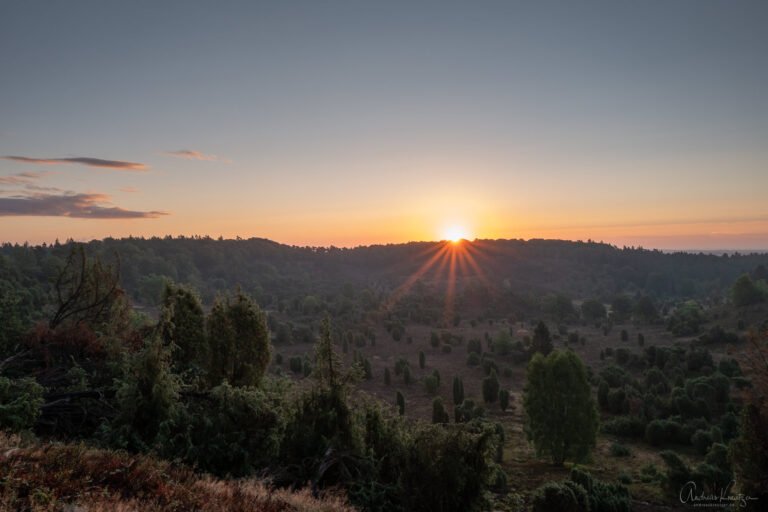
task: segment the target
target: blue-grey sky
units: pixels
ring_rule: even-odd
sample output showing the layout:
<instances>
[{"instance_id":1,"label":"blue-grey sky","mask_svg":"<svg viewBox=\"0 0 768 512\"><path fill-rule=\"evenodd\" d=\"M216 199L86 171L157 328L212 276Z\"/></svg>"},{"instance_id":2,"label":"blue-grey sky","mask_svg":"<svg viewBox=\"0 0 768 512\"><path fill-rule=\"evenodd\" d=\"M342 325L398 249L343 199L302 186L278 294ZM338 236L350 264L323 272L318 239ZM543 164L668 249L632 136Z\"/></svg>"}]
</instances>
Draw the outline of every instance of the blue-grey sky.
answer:
<instances>
[{"instance_id":1,"label":"blue-grey sky","mask_svg":"<svg viewBox=\"0 0 768 512\"><path fill-rule=\"evenodd\" d=\"M348 245L438 238L457 230L473 237L543 237L604 239L615 243L670 248L768 248L768 3L763 1L445 2L72 1L4 1L0 7L0 157L0 171L0 239L13 241L134 235L191 234L262 236L290 243Z\"/></svg>"}]
</instances>

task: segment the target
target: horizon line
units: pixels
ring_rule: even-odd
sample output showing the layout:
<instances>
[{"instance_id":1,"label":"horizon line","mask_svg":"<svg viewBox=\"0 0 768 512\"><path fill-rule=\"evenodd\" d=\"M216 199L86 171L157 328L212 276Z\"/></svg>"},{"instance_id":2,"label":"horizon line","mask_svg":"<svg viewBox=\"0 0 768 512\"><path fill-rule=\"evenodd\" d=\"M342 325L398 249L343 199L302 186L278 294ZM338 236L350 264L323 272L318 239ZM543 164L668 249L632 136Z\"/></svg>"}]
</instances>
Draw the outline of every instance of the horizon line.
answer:
<instances>
[{"instance_id":1,"label":"horizon line","mask_svg":"<svg viewBox=\"0 0 768 512\"><path fill-rule=\"evenodd\" d=\"M103 242L107 240L129 240L133 239L144 240L187 240L240 241L249 241L260 240L288 247L317 250L322 249L336 249L353 250L362 248L381 247L414 244L428 244L451 243L451 240L411 240L399 242L374 243L351 245L316 245L287 243L265 237L253 236L245 238L237 235L233 237L202 235L168 235L138 236L130 235L119 237L110 237L85 239L77 240L73 238L67 238L63 243L57 238L50 242L33 243L28 241L20 242L0 241L1 246L27 246L36 247L62 245L73 243L89 244L95 242ZM543 238L475 238L471 240L462 238L461 242L475 243L480 242L531 242L538 241L575 243L604 245L619 250L635 250L658 251L663 253L712 254L761 254L768 253L768 247L762 248L720 248L712 249L690 248L668 248L648 247L641 245L620 245L602 240L587 239Z\"/></svg>"}]
</instances>

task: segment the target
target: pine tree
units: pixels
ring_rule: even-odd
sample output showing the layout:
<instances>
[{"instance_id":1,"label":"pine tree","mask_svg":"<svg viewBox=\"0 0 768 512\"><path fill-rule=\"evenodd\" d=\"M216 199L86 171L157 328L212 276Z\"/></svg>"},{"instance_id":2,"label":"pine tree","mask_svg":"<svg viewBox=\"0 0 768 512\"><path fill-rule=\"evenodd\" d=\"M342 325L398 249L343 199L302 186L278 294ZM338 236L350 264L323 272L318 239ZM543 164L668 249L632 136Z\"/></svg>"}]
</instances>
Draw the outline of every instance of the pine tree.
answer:
<instances>
[{"instance_id":1,"label":"pine tree","mask_svg":"<svg viewBox=\"0 0 768 512\"><path fill-rule=\"evenodd\" d=\"M419 365L420 369L424 369L425 367L425 355L423 351L420 351L419 354Z\"/></svg>"},{"instance_id":2,"label":"pine tree","mask_svg":"<svg viewBox=\"0 0 768 512\"><path fill-rule=\"evenodd\" d=\"M491 372L489 376L483 379L482 384L482 390L484 401L487 403L491 403L496 401L498 397L499 390L500 384L495 370L491 370Z\"/></svg>"},{"instance_id":3,"label":"pine tree","mask_svg":"<svg viewBox=\"0 0 768 512\"><path fill-rule=\"evenodd\" d=\"M271 343L265 315L254 301L239 290L230 306L229 313L236 337L235 344L236 358L233 365L232 385L258 385L262 378L271 359Z\"/></svg>"},{"instance_id":4,"label":"pine tree","mask_svg":"<svg viewBox=\"0 0 768 512\"><path fill-rule=\"evenodd\" d=\"M341 360L333 346L330 320L327 315L321 323L320 336L315 346L314 363L309 373L318 381L321 387L340 392L344 390L347 383L359 381L367 376L372 370L369 362L355 351L353 367L347 371L343 369Z\"/></svg>"},{"instance_id":5,"label":"pine tree","mask_svg":"<svg viewBox=\"0 0 768 512\"><path fill-rule=\"evenodd\" d=\"M206 320L206 332L211 352L210 365L208 371L210 383L215 386L219 384L224 380L230 380L233 373L233 364L235 356L235 333L228 314L228 306L223 298L217 297Z\"/></svg>"},{"instance_id":6,"label":"pine tree","mask_svg":"<svg viewBox=\"0 0 768 512\"><path fill-rule=\"evenodd\" d=\"M210 349L205 334L205 316L200 300L192 290L171 284L167 284L164 291L159 328L162 337L165 344L173 347L172 355L176 366L181 370L193 367L204 369L210 367Z\"/></svg>"},{"instance_id":7,"label":"pine tree","mask_svg":"<svg viewBox=\"0 0 768 512\"><path fill-rule=\"evenodd\" d=\"M156 337L147 341L141 351L133 356L117 390L118 414L111 424L113 441L119 446L132 449L145 450L151 447L160 431L160 426L166 421L171 419L182 410L179 401L180 384L178 378L171 370L171 349L164 345L161 338Z\"/></svg>"},{"instance_id":8,"label":"pine tree","mask_svg":"<svg viewBox=\"0 0 768 512\"><path fill-rule=\"evenodd\" d=\"M551 352L553 348L549 329L543 321L539 321L534 331L534 334L531 346L531 354L541 353L545 356Z\"/></svg>"},{"instance_id":9,"label":"pine tree","mask_svg":"<svg viewBox=\"0 0 768 512\"><path fill-rule=\"evenodd\" d=\"M501 389L499 392L499 399L500 407L502 411L506 411L508 408L510 399L510 395L509 391L505 389Z\"/></svg>"},{"instance_id":10,"label":"pine tree","mask_svg":"<svg viewBox=\"0 0 768 512\"><path fill-rule=\"evenodd\" d=\"M212 383L217 384L224 380L235 386L253 386L258 385L265 372L271 358L271 344L265 316L258 306L242 292L238 291L233 300L217 298L209 315L207 323L207 332L212 353L209 375Z\"/></svg>"},{"instance_id":11,"label":"pine tree","mask_svg":"<svg viewBox=\"0 0 768 512\"><path fill-rule=\"evenodd\" d=\"M341 361L333 347L330 323L330 319L326 316L321 323L320 336L315 347L315 364L313 370L313 375L321 384L333 389L337 387L341 384Z\"/></svg>"},{"instance_id":12,"label":"pine tree","mask_svg":"<svg viewBox=\"0 0 768 512\"><path fill-rule=\"evenodd\" d=\"M449 423L449 416L447 412L444 407L442 398L436 397L432 403L433 408L432 419L432 423Z\"/></svg>"},{"instance_id":13,"label":"pine tree","mask_svg":"<svg viewBox=\"0 0 768 512\"><path fill-rule=\"evenodd\" d=\"M463 381L459 376L455 376L453 380L453 399L454 405L460 405L464 400L464 392Z\"/></svg>"},{"instance_id":14,"label":"pine tree","mask_svg":"<svg viewBox=\"0 0 768 512\"><path fill-rule=\"evenodd\" d=\"M535 354L528 366L527 383L524 392L524 405L527 416L525 429L528 439L533 442L538 455L548 455L554 464L561 465L567 459L581 460L588 456L595 445L598 426L598 416L585 368L581 360L572 351L555 351L545 358L542 354Z\"/></svg>"}]
</instances>

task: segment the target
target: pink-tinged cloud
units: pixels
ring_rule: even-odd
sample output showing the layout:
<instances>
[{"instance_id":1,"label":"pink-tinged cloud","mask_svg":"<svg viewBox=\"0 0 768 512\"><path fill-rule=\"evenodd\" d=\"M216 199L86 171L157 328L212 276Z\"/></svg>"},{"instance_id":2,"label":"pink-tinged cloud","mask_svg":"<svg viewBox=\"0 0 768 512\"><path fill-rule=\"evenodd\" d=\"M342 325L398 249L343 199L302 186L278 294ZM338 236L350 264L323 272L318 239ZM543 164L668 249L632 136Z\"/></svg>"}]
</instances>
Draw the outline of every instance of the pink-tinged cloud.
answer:
<instances>
[{"instance_id":1,"label":"pink-tinged cloud","mask_svg":"<svg viewBox=\"0 0 768 512\"><path fill-rule=\"evenodd\" d=\"M8 176L0 176L0 184L11 185L26 185L34 182L40 179L46 173L26 172L18 173Z\"/></svg>"},{"instance_id":2,"label":"pink-tinged cloud","mask_svg":"<svg viewBox=\"0 0 768 512\"><path fill-rule=\"evenodd\" d=\"M135 193L139 192L139 189L136 188L131 186L124 186L126 187L122 187L119 189L121 192L130 193Z\"/></svg>"},{"instance_id":3,"label":"pink-tinged cloud","mask_svg":"<svg viewBox=\"0 0 768 512\"><path fill-rule=\"evenodd\" d=\"M124 171L144 171L148 169L147 165L140 163L126 161L110 160L88 157L56 158L37 158L12 155L1 157L8 160L26 163L49 165L66 164L79 164L92 167L105 168Z\"/></svg>"},{"instance_id":4,"label":"pink-tinged cloud","mask_svg":"<svg viewBox=\"0 0 768 512\"><path fill-rule=\"evenodd\" d=\"M44 192L60 192L73 193L73 192L62 189L58 187L33 185L24 185L24 189L29 191Z\"/></svg>"},{"instance_id":5,"label":"pink-tinged cloud","mask_svg":"<svg viewBox=\"0 0 768 512\"><path fill-rule=\"evenodd\" d=\"M186 149L174 151L168 151L164 154L175 157L189 160L210 161L219 161L229 163L231 163L231 161L227 159L220 158L215 155L206 154L199 151Z\"/></svg>"},{"instance_id":6,"label":"pink-tinged cloud","mask_svg":"<svg viewBox=\"0 0 768 512\"><path fill-rule=\"evenodd\" d=\"M133 211L110 205L110 196L98 193L42 194L18 195L10 197L0 197L0 216L46 216L97 219L119 219L152 218L168 215L168 212L156 211Z\"/></svg>"}]
</instances>

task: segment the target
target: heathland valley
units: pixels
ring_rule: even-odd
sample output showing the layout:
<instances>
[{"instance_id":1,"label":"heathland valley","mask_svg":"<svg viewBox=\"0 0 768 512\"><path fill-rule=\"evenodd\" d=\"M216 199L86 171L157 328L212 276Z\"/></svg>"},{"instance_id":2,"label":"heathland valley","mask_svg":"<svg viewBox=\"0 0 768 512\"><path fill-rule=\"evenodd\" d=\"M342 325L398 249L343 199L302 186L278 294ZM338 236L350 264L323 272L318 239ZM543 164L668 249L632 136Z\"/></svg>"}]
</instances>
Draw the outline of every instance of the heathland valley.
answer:
<instances>
[{"instance_id":1,"label":"heathland valley","mask_svg":"<svg viewBox=\"0 0 768 512\"><path fill-rule=\"evenodd\" d=\"M517 510L610 511L685 509L692 503L682 489L694 481L697 496L743 493L755 511L767 500L768 397L768 254L671 253L598 243L549 240L465 240L338 248L294 247L263 239L163 238L110 239L34 246L6 244L0 248L0 436L0 508L48 511L71 503L105 511L121 506L143 510Z\"/></svg>"}]
</instances>

